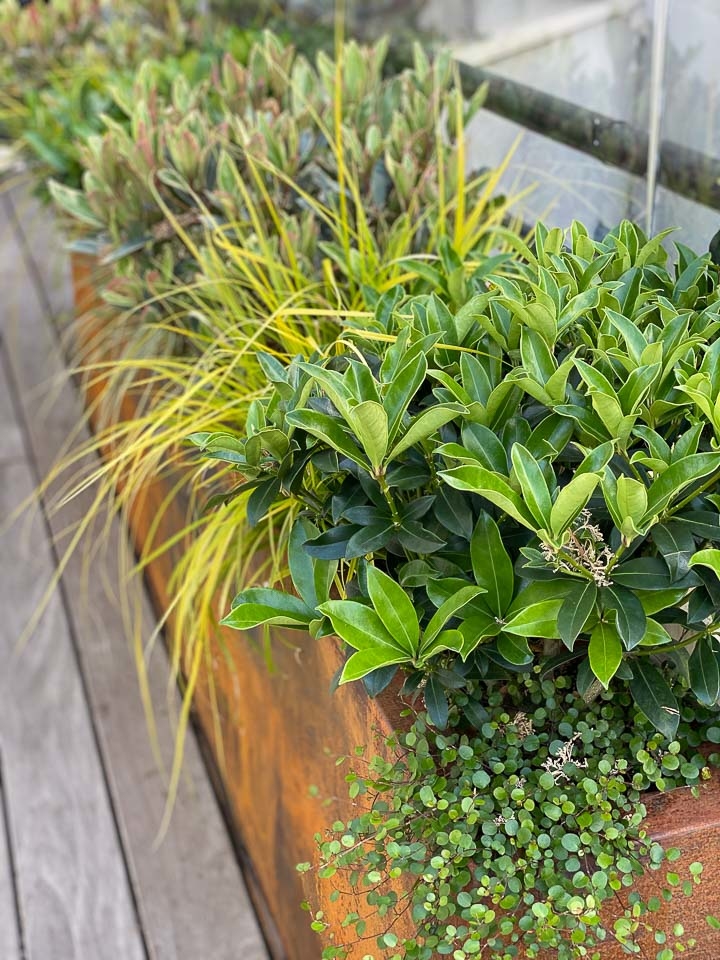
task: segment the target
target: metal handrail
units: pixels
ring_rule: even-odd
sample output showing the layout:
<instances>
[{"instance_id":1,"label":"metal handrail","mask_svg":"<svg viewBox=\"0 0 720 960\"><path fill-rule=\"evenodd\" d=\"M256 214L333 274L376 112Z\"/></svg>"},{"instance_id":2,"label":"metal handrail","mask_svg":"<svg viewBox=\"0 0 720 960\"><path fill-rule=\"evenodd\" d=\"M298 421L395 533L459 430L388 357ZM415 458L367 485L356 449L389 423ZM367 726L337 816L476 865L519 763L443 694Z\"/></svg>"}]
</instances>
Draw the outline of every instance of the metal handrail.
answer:
<instances>
[{"instance_id":1,"label":"metal handrail","mask_svg":"<svg viewBox=\"0 0 720 960\"><path fill-rule=\"evenodd\" d=\"M599 113L476 66L457 62L463 90L468 97L482 85L486 85L487 93L484 108L527 129L582 152L600 161L640 177L646 177L648 154L648 132L626 122ZM720 210L720 159L669 140L663 140L660 145L657 182L672 192L714 209Z\"/></svg>"}]
</instances>

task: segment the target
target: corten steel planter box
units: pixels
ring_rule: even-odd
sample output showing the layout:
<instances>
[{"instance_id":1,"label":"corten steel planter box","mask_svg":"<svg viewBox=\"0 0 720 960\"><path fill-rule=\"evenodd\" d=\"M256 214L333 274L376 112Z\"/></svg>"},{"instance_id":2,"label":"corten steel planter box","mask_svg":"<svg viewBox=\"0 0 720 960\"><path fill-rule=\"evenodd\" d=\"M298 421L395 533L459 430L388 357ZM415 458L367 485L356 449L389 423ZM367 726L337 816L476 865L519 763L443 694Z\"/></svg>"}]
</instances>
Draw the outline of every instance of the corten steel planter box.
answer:
<instances>
[{"instance_id":1,"label":"corten steel planter box","mask_svg":"<svg viewBox=\"0 0 720 960\"><path fill-rule=\"evenodd\" d=\"M328 639L316 641L299 632L272 628L273 672L269 671L260 644L245 640L235 631L222 631L212 643L195 698L195 716L214 762L214 774L228 808L234 831L251 864L250 884L271 945L277 944L277 960L314 960L321 955L321 939L309 929L309 918L298 906L306 898L340 931L340 922L350 908L366 913L365 902L346 897L330 903L331 881L317 881L315 873L298 874L296 863L315 860L314 833L323 833L334 820L352 815L345 779L348 765L337 766L336 758L366 744L369 756L381 750L382 739L396 727L400 702L391 694L372 701L360 685L347 685L330 694L331 681L344 660L340 645ZM720 780L714 779L695 800L687 789L648 798L649 829L665 846L679 846L684 856L671 868L682 875L693 860L704 864L703 881L689 900L677 891L673 903L660 914L665 929L681 921L687 937L696 937L699 945L682 955L698 960L720 960L720 933L707 926L705 916L720 913ZM168 492L168 483L152 483L130 512L129 527L136 545L141 546L156 523L156 515ZM93 286L93 260L74 256L73 263L79 334L92 328L92 307L100 302ZM170 599L168 584L174 561L170 553L154 558L145 573L158 612L166 610ZM166 511L154 535L157 544L176 535L186 524L180 507ZM648 873L640 886L645 898L660 893L662 873ZM603 960L617 960L628 955L614 944L603 947ZM374 945L368 939L351 954L351 960L360 960ZM132 416L132 396L122 406L122 416ZM97 400L103 384L96 381L89 400ZM653 958L658 947L647 940L646 955ZM399 936L404 932L399 922L392 927Z\"/></svg>"}]
</instances>

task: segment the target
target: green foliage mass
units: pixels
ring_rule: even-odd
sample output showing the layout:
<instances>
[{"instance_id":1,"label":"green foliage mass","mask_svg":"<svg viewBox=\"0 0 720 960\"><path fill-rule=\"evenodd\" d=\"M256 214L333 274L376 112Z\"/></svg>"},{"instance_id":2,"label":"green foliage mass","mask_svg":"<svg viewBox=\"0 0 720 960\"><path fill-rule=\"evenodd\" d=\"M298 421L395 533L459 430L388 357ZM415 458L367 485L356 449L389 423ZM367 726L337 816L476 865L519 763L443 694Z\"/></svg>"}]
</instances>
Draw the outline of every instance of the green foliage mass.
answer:
<instances>
[{"instance_id":1,"label":"green foliage mass","mask_svg":"<svg viewBox=\"0 0 720 960\"><path fill-rule=\"evenodd\" d=\"M397 759L372 758L360 773L348 773L350 793L360 811L348 822L335 822L328 837L319 838L319 877L329 889L352 889L372 910L351 914L321 956L326 960L343 957L361 937L368 941L366 958L385 957L425 960L445 955L461 960L478 956L493 960L552 956L560 960L595 956L604 943L616 942L629 953L662 960L682 955L696 944L679 923L665 925L659 910L676 896L689 896L701 878L702 864L676 867L681 852L652 840L646 833L643 794L649 788L698 787L720 755L703 756L697 749L705 739L720 739L713 712L685 705L677 739L670 741L657 733L635 709L628 692L603 696L589 705L572 690L568 678L541 679L519 679L489 693L474 689L450 713L448 732L440 734L421 713L409 729L387 745ZM409 938L395 922L407 911L417 931ZM642 874L653 893L642 898L634 887ZM383 918L381 932L371 936L376 914ZM465 716L474 715L478 730L468 729ZM314 928L325 931L326 923L314 914Z\"/></svg>"},{"instance_id":2,"label":"green foliage mass","mask_svg":"<svg viewBox=\"0 0 720 960\"><path fill-rule=\"evenodd\" d=\"M419 960L480 955L501 960L522 956L593 957L608 939L662 960L688 949L681 923L666 931L653 915L678 886L689 895L703 868L694 863L686 880L666 865L681 855L647 838L642 792L698 783L709 774L699 744L718 740L720 552L720 304L717 267L678 243L672 264L661 242L627 222L597 241L577 222L567 234L538 225L533 249L515 239L515 254L464 265L446 242L426 277L434 292L409 294L398 285L375 299L373 318L349 323L331 348L284 366L268 355L260 359L273 390L252 406L245 438L203 433L190 438L208 456L234 464L244 480L230 496L249 491L248 517L260 526L277 500L294 500L298 517L290 544L290 573L298 595L263 587L241 591L224 623L241 630L272 622L344 640L348 655L338 683L361 680L373 696L402 676L402 694L424 702L425 711L396 742L398 761L375 760L364 776L350 776L351 798L367 797L367 811L320 839L320 877L363 895L371 912L350 912L338 931L315 913L312 927L325 935L325 958L343 958L352 939L375 940L381 956ZM657 896L642 897L634 887L640 876L663 869ZM409 911L416 929L411 937L394 932L393 917Z\"/></svg>"},{"instance_id":3,"label":"green foliage mass","mask_svg":"<svg viewBox=\"0 0 720 960\"><path fill-rule=\"evenodd\" d=\"M449 692L474 681L530 671L534 664L575 676L578 691L589 698L612 684L629 684L638 705L663 734L673 737L679 720L674 685L690 686L702 704L715 705L720 693L717 623L720 453L715 403L720 391L720 314L714 265L680 246L677 266L668 268L660 236L649 241L628 222L602 241L592 241L577 223L565 248L562 233L538 227L536 253L526 248L506 276L491 272L492 259L477 267L454 293L408 297L397 287L377 301L374 321L346 330L341 343L321 356L283 368L265 361L274 392L253 408L248 435L231 456L251 487L250 518L258 520L276 497L294 497L321 532L304 543L310 557L339 561L343 599L324 599L309 626L317 636L334 631L354 650L340 682L366 677L371 691L388 684L398 664L406 670L405 690L423 686L432 721L442 726ZM226 622L245 625L250 594L241 594ZM203 435L194 441L221 460L223 443Z\"/></svg>"},{"instance_id":4,"label":"green foliage mass","mask_svg":"<svg viewBox=\"0 0 720 960\"><path fill-rule=\"evenodd\" d=\"M66 187L79 188L85 168L82 158L83 147L88 138L102 134L110 123L127 129L130 121L126 107L139 71L160 98L167 96L174 78L181 75L192 84L207 80L225 52L244 61L257 32L231 28L192 16L190 9L184 10L173 0L156 3L119 3L111 6L88 0L20 8L14 0L0 1L0 76L4 77L0 102L0 125L17 141L25 155L43 173L37 188L40 197L47 198L46 178L51 177Z\"/></svg>"}]
</instances>

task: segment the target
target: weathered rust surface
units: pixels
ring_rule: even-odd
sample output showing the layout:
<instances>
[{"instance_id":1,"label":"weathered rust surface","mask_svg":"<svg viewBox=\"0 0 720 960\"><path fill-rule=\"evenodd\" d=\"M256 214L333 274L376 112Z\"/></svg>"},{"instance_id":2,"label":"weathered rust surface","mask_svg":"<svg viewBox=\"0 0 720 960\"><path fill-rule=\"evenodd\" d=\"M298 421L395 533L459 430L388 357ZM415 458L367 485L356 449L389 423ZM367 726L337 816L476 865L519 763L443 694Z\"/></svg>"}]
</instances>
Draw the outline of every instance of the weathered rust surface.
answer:
<instances>
[{"instance_id":1,"label":"weathered rust surface","mask_svg":"<svg viewBox=\"0 0 720 960\"><path fill-rule=\"evenodd\" d=\"M347 895L331 904L332 881L319 881L314 871L302 875L296 871L297 862L316 862L315 834L322 834L333 821L353 816L344 776L357 760L338 766L336 760L363 744L369 756L382 751L382 741L397 723L399 701L391 696L373 701L355 684L330 692L331 682L343 659L338 644L330 640L314 641L300 632L272 628L272 671L268 667L259 635L243 637L234 631L220 631L212 644L195 701L195 714L213 757L237 835L248 854L265 904L259 905L262 923L265 905L282 942L275 960L318 960L322 941L309 927L309 917L299 907L307 899L338 929L349 908L366 914L366 906ZM716 781L703 788L699 801L684 790L650 800L650 832L666 845L683 849L682 859L668 868L686 878L688 864L699 859L704 865L703 881L690 901L677 889L673 903L661 911L659 926L682 922L687 937L696 936L699 945L684 955L696 960L720 959L720 934L706 925L707 914L720 914L720 783ZM142 546L154 526L157 543L174 536L186 524L181 508L165 510L158 527L157 515L168 489L160 483L149 486L130 512L129 522L135 543ZM147 580L158 609L164 612L169 604L168 584L175 560L170 553L159 556L147 567ZM77 264L78 298L86 312L93 302L91 263ZM661 895L665 872L648 873L640 886L643 896ZM366 941L354 947L349 960L359 960L374 947L374 936L382 930L369 924ZM603 949L602 960L620 960L628 955L610 942ZM654 957L658 949L649 936L645 944L646 956ZM409 931L405 917L392 928L399 935ZM132 396L122 414L132 415Z\"/></svg>"}]
</instances>

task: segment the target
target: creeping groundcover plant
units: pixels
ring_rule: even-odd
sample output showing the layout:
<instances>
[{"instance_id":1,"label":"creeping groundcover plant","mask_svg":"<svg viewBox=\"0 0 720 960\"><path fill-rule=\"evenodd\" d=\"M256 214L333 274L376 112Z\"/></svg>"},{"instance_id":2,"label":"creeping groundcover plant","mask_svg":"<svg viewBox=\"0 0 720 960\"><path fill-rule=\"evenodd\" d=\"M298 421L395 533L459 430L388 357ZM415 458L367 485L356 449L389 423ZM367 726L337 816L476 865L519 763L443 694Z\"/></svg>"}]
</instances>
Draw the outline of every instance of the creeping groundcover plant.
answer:
<instances>
[{"instance_id":1,"label":"creeping groundcover plant","mask_svg":"<svg viewBox=\"0 0 720 960\"><path fill-rule=\"evenodd\" d=\"M202 432L191 439L204 453L232 464L241 476L232 495L247 496L250 521L267 524L277 501L294 505L288 560L294 590L251 587L240 592L225 623L242 630L269 623L307 630L317 639L337 635L349 651L338 683L362 682L372 697L390 686L412 705L406 727L366 769L348 776L356 813L320 838L320 874L339 889L355 889L368 909L351 912L337 931L318 912L312 922L325 938L324 958L340 958L364 942L368 957L423 958L600 957L611 940L630 954L670 960L693 946L682 925L655 915L665 900L690 893L703 865L674 870L679 851L664 848L646 834L644 792L687 785L698 795L717 757L720 666L720 310L717 267L678 243L671 264L660 235L649 240L627 221L598 242L577 222L567 233L538 225L532 249L518 240L501 273L458 262L454 298L394 287L375 299L373 317L348 319L330 347L285 365L268 354L260 358L270 389L250 407L245 438Z\"/></svg>"}]
</instances>

